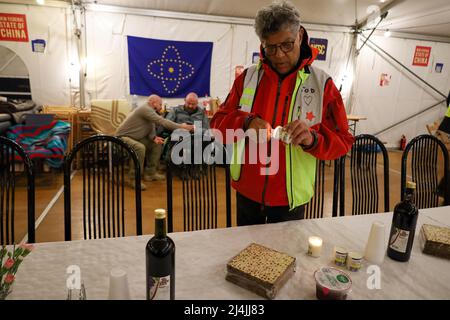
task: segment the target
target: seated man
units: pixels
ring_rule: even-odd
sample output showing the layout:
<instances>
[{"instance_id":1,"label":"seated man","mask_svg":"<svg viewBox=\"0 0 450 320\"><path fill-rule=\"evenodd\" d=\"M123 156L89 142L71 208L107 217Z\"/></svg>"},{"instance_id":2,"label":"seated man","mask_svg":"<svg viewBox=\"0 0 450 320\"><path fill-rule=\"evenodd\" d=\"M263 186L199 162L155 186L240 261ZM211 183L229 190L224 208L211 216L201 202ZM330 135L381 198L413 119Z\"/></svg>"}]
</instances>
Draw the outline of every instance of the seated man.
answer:
<instances>
[{"instance_id":1,"label":"seated man","mask_svg":"<svg viewBox=\"0 0 450 320\"><path fill-rule=\"evenodd\" d=\"M167 119L177 123L185 123L195 125L195 134L200 133L203 135L208 132L209 126L209 120L203 108L199 106L197 93L190 92L185 98L185 104L174 107L167 113L166 118ZM167 161L170 154L170 148L178 141L167 141L163 148L164 149L162 158ZM163 137L168 137L172 134L166 130L159 134Z\"/></svg>"},{"instance_id":2,"label":"seated man","mask_svg":"<svg viewBox=\"0 0 450 320\"><path fill-rule=\"evenodd\" d=\"M143 176L145 181L159 180L163 180L164 176L157 173L158 165L161 153L161 145L164 143L164 139L156 135L155 126L158 124L170 130L181 129L192 131L194 126L184 123L178 124L162 117L158 114L162 108L162 99L156 95L150 95L146 104L142 105L138 107L128 114L126 118L116 130L116 136L120 137L134 149L138 157L141 169L141 176ZM146 155L149 167L148 170L144 170L144 160ZM130 173L130 181L132 183L134 174ZM142 183L142 190L146 190L146 186ZM131 186L135 185L130 182Z\"/></svg>"},{"instance_id":3,"label":"seated man","mask_svg":"<svg viewBox=\"0 0 450 320\"><path fill-rule=\"evenodd\" d=\"M207 116L203 108L199 107L198 102L198 95L192 92L185 97L185 101L184 105L180 105L171 109L169 113L167 114L166 119L170 120L174 122L179 123L196 124L197 126L201 123L202 132L205 132L209 127L209 121Z\"/></svg>"}]
</instances>

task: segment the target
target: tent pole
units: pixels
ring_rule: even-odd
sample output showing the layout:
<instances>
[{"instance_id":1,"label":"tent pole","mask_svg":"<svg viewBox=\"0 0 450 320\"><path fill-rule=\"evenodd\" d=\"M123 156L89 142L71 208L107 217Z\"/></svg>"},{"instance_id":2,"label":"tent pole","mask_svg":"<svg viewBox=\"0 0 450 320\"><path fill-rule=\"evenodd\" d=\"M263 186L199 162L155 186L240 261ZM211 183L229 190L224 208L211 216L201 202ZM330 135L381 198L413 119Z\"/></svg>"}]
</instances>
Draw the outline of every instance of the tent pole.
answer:
<instances>
[{"instance_id":1,"label":"tent pole","mask_svg":"<svg viewBox=\"0 0 450 320\"><path fill-rule=\"evenodd\" d=\"M86 105L85 100L85 88L86 66L86 62L85 47L83 39L85 39L85 9L80 1L72 0L72 7L74 18L74 28L75 26L74 34L76 38L77 51L78 55L79 63L79 85L80 105L80 109L84 110Z\"/></svg>"},{"instance_id":2,"label":"tent pole","mask_svg":"<svg viewBox=\"0 0 450 320\"><path fill-rule=\"evenodd\" d=\"M375 49L369 45L370 48L379 54L378 50L377 49L401 66L403 68L410 73L420 81L437 93L441 96L446 99L447 97L448 96L441 92L429 83L423 79L406 66L399 61L391 55L376 44L372 41L368 39L367 39L376 49Z\"/></svg>"}]
</instances>

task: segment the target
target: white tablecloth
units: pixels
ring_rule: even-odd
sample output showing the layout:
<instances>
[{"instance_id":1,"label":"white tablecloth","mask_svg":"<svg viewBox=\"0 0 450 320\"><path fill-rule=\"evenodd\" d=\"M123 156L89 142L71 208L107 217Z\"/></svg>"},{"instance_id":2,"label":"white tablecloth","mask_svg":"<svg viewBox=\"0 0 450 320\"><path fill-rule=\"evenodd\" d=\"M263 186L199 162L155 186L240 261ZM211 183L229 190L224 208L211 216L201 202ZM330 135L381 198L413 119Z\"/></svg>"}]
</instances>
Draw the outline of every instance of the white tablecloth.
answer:
<instances>
[{"instance_id":1,"label":"white tablecloth","mask_svg":"<svg viewBox=\"0 0 450 320\"><path fill-rule=\"evenodd\" d=\"M332 264L333 246L338 245L353 251L364 251L365 246L372 222L381 220L386 226L386 242L388 237L393 213L382 213L369 215L296 221L282 223L189 232L174 233L170 234L176 245L176 299L263 299L255 294L225 280L227 261L252 242L258 243L289 254L297 258L297 271L278 293L276 299L316 299L313 273L318 267ZM9 299L65 299L67 295L66 281L68 276L66 267L77 264L81 270L81 278L85 285L88 299L106 299L108 295L109 271L114 267L120 267L128 272L130 290L132 299L145 299L145 246L151 235L110 239L46 243L37 244L33 252L26 258L18 271L16 281ZM359 272L348 272L353 282L352 291L348 299L450 299L450 260L423 254L420 249L419 232L423 223L450 227L450 206L437 208L420 210L413 250L409 262L396 262L386 256L381 267L381 289L368 289L367 281L371 275L367 273L367 262ZM324 241L321 258L313 258L306 255L307 247L307 238L312 235L320 236Z\"/></svg>"}]
</instances>

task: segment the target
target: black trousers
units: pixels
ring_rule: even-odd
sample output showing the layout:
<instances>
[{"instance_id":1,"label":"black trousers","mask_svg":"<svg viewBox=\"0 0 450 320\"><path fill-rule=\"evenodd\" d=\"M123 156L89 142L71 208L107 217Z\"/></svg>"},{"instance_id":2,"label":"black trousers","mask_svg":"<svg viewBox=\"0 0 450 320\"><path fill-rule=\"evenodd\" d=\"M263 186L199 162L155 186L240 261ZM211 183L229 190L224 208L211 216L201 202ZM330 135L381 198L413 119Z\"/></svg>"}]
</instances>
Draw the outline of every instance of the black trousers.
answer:
<instances>
[{"instance_id":1,"label":"black trousers","mask_svg":"<svg viewBox=\"0 0 450 320\"><path fill-rule=\"evenodd\" d=\"M239 226L259 224L272 223L294 220L299 220L304 218L304 213L305 209L304 206L300 206L289 211L289 206L262 206L262 204L251 200L236 192L237 214L237 225Z\"/></svg>"}]
</instances>

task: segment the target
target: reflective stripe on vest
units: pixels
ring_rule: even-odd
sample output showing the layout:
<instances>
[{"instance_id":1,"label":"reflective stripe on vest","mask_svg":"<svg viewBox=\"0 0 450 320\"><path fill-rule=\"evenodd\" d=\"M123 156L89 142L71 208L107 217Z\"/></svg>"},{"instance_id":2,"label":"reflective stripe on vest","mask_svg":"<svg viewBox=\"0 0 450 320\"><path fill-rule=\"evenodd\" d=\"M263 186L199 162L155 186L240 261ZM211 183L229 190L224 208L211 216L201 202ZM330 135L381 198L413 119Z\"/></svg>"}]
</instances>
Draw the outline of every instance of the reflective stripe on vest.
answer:
<instances>
[{"instance_id":1,"label":"reflective stripe on vest","mask_svg":"<svg viewBox=\"0 0 450 320\"><path fill-rule=\"evenodd\" d=\"M245 112L250 113L252 109L257 86L262 77L263 71L261 68L261 63L256 64L258 65L253 65L248 68L244 79L244 83L243 92L241 96L239 104L241 108L240 109ZM242 139L233 144L233 151L231 160L230 165L230 174L232 179L236 181L239 180L240 175L241 171L241 165L243 161L245 146L245 138Z\"/></svg>"},{"instance_id":2,"label":"reflective stripe on vest","mask_svg":"<svg viewBox=\"0 0 450 320\"><path fill-rule=\"evenodd\" d=\"M306 122L309 127L321 121L322 116L324 87L329 76L321 70L309 66L310 72L309 74L302 70L297 73L295 88L289 111L288 122L300 119ZM285 149L286 155L286 189L288 197L290 209L292 209L309 202L314 194L314 190L316 166L316 158L306 152L299 146L288 145ZM244 82L245 99L240 101L242 111L251 112L257 85L262 77L263 69L260 73L258 66L252 66L248 68ZM232 179L236 181L239 180L245 149L245 139L242 139L233 145L233 154L230 169ZM248 94L253 92L253 97Z\"/></svg>"},{"instance_id":3,"label":"reflective stripe on vest","mask_svg":"<svg viewBox=\"0 0 450 320\"><path fill-rule=\"evenodd\" d=\"M248 68L245 76L243 90L239 103L242 111L250 113L252 109L254 99L257 87L262 77L263 71L261 68L261 63L256 64L258 65L253 65Z\"/></svg>"}]
</instances>

